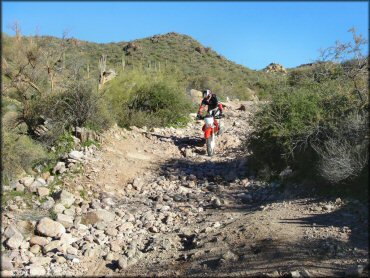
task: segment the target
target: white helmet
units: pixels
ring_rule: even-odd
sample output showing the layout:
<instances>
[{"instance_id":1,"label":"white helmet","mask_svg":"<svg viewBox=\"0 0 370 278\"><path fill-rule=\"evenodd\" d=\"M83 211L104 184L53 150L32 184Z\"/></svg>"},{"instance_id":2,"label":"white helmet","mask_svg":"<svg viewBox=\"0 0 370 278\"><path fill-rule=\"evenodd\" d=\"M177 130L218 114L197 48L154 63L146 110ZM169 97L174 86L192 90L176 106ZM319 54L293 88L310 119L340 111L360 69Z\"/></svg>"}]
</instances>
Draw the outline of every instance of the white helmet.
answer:
<instances>
[{"instance_id":1,"label":"white helmet","mask_svg":"<svg viewBox=\"0 0 370 278\"><path fill-rule=\"evenodd\" d=\"M204 90L203 93L203 98L207 97L211 94L211 90L207 89L208 90Z\"/></svg>"}]
</instances>

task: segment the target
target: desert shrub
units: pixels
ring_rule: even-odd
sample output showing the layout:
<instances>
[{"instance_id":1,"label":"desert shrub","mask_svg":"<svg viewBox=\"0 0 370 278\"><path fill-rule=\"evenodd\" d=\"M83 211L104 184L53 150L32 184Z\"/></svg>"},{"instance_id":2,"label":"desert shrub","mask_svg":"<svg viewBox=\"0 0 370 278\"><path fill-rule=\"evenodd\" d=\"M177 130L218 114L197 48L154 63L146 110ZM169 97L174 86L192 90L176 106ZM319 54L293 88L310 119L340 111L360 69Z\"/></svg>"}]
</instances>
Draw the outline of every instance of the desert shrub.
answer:
<instances>
[{"instance_id":1,"label":"desert shrub","mask_svg":"<svg viewBox=\"0 0 370 278\"><path fill-rule=\"evenodd\" d=\"M353 177L363 169L367 160L366 146L367 118L363 116L366 112L361 108L361 100L350 91L344 90L342 85L331 82L323 85L312 84L308 87L288 87L272 96L272 100L262 106L252 119L251 123L256 129L248 144L256 158L256 167L269 167L273 169L272 173L277 174L288 165L294 165L296 169L303 169L307 175L312 176L313 174L320 175L329 182L337 182L341 179L330 176L329 172L342 172L343 179ZM343 167L349 166L347 170L331 169L335 165L342 167L338 163L344 162ZM356 172L352 169L357 167ZM358 155L363 151L363 155ZM349 174L345 174L346 170Z\"/></svg>"},{"instance_id":2,"label":"desert shrub","mask_svg":"<svg viewBox=\"0 0 370 278\"><path fill-rule=\"evenodd\" d=\"M77 127L88 127L100 131L110 127L113 122L113 120L108 110L107 104L102 96L98 94L92 83L79 80L74 81L76 82L71 82L65 91L48 95L37 101L33 102L32 110L36 116L42 115L43 119L47 119L48 124L50 128L48 132L44 134L40 141L47 142L49 146L54 143L65 131L72 131Z\"/></svg>"},{"instance_id":3,"label":"desert shrub","mask_svg":"<svg viewBox=\"0 0 370 278\"><path fill-rule=\"evenodd\" d=\"M101 108L98 103L102 100L94 89L92 84L87 82L79 81L72 84L66 91L59 94L52 95L47 106L55 108L45 111L46 116L50 118L54 121L63 121L68 126L74 127L83 126L90 121L92 122L101 115Z\"/></svg>"},{"instance_id":4,"label":"desert shrub","mask_svg":"<svg viewBox=\"0 0 370 278\"><path fill-rule=\"evenodd\" d=\"M272 97L271 102L262 104L259 110L251 120L251 123L257 130L253 133L249 142L249 146L257 159L254 164L256 167L261 168L269 167L271 172L276 174L287 166L291 161L291 157L296 149L304 149L306 140L314 133L317 125L321 120L322 110L319 104L320 99L318 93L311 93L305 89L298 89L294 90L288 88L275 93Z\"/></svg>"},{"instance_id":5,"label":"desert shrub","mask_svg":"<svg viewBox=\"0 0 370 278\"><path fill-rule=\"evenodd\" d=\"M368 128L368 116L358 113L349 114L349 115L340 122L339 128L332 133L328 139L323 142L312 143L312 146L320 158L317 168L320 175L326 180L333 184L339 183L342 181L350 179L355 179L361 176L363 171L367 167L369 155L368 151L369 143L367 138Z\"/></svg>"},{"instance_id":6,"label":"desert shrub","mask_svg":"<svg viewBox=\"0 0 370 278\"><path fill-rule=\"evenodd\" d=\"M159 73L147 73L138 71L134 71L118 79L113 81L111 86L107 89L106 94L111 103L112 109L115 113L119 125L127 127L132 126L167 126L183 122L188 120L188 114L192 111L190 102L185 95L185 91L181 89L175 78L163 75Z\"/></svg>"},{"instance_id":7,"label":"desert shrub","mask_svg":"<svg viewBox=\"0 0 370 278\"><path fill-rule=\"evenodd\" d=\"M10 180L16 178L20 174L31 170L35 163L47 158L47 154L44 148L39 144L26 135L19 135L9 132L3 132L3 141L1 157L2 159L2 167L3 179L5 178Z\"/></svg>"}]
</instances>

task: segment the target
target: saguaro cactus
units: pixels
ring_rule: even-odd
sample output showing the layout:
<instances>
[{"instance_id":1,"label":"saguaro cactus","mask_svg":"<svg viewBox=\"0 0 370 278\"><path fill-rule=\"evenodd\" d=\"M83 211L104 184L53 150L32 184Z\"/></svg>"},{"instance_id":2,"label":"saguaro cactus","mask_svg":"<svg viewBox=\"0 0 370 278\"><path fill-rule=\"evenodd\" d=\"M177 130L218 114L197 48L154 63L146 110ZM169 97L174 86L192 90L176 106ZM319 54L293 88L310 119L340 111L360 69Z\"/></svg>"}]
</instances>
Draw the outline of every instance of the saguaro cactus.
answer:
<instances>
[{"instance_id":1,"label":"saguaro cactus","mask_svg":"<svg viewBox=\"0 0 370 278\"><path fill-rule=\"evenodd\" d=\"M122 57L122 71L126 70L125 69L125 64L126 66L125 60L123 55Z\"/></svg>"},{"instance_id":2,"label":"saguaro cactus","mask_svg":"<svg viewBox=\"0 0 370 278\"><path fill-rule=\"evenodd\" d=\"M106 55L104 54L103 53L99 60L99 68L100 72L99 79L99 90L105 82L105 76L104 74L106 70Z\"/></svg>"}]
</instances>

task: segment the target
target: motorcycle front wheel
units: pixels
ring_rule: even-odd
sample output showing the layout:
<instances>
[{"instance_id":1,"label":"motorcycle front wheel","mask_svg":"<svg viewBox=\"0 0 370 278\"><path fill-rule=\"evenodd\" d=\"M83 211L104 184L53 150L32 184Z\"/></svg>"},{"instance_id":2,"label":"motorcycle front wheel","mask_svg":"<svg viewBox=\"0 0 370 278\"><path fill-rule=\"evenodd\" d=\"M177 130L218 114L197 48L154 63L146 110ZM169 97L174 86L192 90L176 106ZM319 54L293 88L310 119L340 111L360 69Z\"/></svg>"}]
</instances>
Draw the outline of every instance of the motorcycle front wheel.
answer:
<instances>
[{"instance_id":1,"label":"motorcycle front wheel","mask_svg":"<svg viewBox=\"0 0 370 278\"><path fill-rule=\"evenodd\" d=\"M208 138L206 139L207 151L208 156L212 156L214 153L215 146L216 140L215 135L214 137L214 133L212 133L212 135Z\"/></svg>"}]
</instances>

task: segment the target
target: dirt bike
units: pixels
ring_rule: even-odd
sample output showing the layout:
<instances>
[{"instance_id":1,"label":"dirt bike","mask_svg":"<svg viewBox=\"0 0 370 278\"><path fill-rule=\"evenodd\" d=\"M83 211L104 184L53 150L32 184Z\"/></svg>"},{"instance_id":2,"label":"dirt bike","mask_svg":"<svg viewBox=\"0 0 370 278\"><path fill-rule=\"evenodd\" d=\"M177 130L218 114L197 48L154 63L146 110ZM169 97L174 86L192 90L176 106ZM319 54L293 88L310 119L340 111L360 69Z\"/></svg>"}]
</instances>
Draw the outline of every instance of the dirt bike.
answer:
<instances>
[{"instance_id":1,"label":"dirt bike","mask_svg":"<svg viewBox=\"0 0 370 278\"><path fill-rule=\"evenodd\" d=\"M214 117L213 115L208 114L205 116L199 117L196 119L203 119L204 121L204 125L202 129L204 132L204 136L206 141L207 151L208 156L212 156L214 153L215 148L216 144L216 135L220 135L221 133L222 127L220 119L224 116L222 115L217 115L217 113ZM216 118L217 120L218 118L218 130L216 130L216 127L214 122Z\"/></svg>"}]
</instances>

